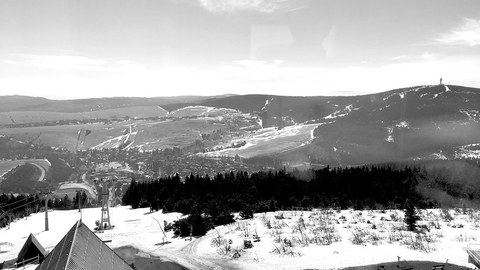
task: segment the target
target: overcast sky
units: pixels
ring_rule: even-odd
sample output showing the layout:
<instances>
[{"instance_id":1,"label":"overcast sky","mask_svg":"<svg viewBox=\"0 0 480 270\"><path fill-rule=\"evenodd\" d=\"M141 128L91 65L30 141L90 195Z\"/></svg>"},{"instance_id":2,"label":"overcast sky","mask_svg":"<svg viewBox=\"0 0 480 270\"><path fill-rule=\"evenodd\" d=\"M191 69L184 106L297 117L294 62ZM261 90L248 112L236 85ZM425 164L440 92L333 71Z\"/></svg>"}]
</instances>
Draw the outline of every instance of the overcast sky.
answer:
<instances>
[{"instance_id":1,"label":"overcast sky","mask_svg":"<svg viewBox=\"0 0 480 270\"><path fill-rule=\"evenodd\" d=\"M215 0L0 0L0 95L29 95L60 99L114 96L148 96L203 95L260 93L288 95L358 95L417 85L436 84L442 75L446 83L480 87L480 0Z\"/></svg>"}]
</instances>

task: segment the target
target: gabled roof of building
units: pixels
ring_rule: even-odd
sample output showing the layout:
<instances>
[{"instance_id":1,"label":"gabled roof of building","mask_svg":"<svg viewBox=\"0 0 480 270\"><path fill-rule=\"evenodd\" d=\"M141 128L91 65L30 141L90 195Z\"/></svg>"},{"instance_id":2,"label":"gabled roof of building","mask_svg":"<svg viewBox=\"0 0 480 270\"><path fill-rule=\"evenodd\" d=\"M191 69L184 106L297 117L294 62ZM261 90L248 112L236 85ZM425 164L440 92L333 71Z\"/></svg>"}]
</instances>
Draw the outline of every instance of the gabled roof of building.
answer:
<instances>
[{"instance_id":1,"label":"gabled roof of building","mask_svg":"<svg viewBox=\"0 0 480 270\"><path fill-rule=\"evenodd\" d=\"M41 253L39 254L42 258L46 256L47 256L48 253L38 241L33 234L30 234L22 248L19 253L17 258L17 262L20 262L31 258L26 258L24 257L29 254L26 252L32 249L36 249L33 253ZM32 251L28 252L32 253Z\"/></svg>"},{"instance_id":2,"label":"gabled roof of building","mask_svg":"<svg viewBox=\"0 0 480 270\"><path fill-rule=\"evenodd\" d=\"M84 224L79 220L61 240L40 265L35 270L95 270L99 269L106 270L134 270L125 261L112 250L94 233Z\"/></svg>"}]
</instances>

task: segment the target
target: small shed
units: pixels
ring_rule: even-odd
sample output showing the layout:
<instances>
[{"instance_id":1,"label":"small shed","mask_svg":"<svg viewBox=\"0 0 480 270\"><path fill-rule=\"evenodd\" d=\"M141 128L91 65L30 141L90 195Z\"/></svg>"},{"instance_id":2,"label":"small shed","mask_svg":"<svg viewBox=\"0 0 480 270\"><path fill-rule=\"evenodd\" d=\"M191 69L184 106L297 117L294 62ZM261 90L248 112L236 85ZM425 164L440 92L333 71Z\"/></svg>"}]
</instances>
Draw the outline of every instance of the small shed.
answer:
<instances>
[{"instance_id":1,"label":"small shed","mask_svg":"<svg viewBox=\"0 0 480 270\"><path fill-rule=\"evenodd\" d=\"M30 234L27 239L25 243L19 253L17 259L16 264L17 262L17 266L22 266L31 263L40 263L44 260L48 253L46 251L38 241L33 234Z\"/></svg>"}]
</instances>

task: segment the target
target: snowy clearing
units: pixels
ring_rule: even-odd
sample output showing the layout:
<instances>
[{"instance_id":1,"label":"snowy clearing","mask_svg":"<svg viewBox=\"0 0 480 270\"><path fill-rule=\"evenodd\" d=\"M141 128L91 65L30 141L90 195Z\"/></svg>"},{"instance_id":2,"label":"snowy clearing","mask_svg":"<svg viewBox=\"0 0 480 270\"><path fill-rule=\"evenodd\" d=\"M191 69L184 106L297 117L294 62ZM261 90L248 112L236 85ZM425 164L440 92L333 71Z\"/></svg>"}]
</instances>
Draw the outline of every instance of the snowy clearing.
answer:
<instances>
[{"instance_id":1,"label":"snowy clearing","mask_svg":"<svg viewBox=\"0 0 480 270\"><path fill-rule=\"evenodd\" d=\"M423 232L418 234L406 231L403 221L403 212L398 210L374 211L363 211L345 210L281 211L255 214L253 219L239 220L232 224L218 227L208 232L207 235L190 242L188 238L174 238L172 231L167 232L165 240L161 228L164 220L170 223L182 216L178 213L163 214L159 212L150 213L146 208L133 210L123 206L110 208L114 229L97 234L102 240L107 240L110 248L131 247L138 249L147 256L158 256L165 260L176 262L190 269L232 269L335 269L353 266L374 264L402 260L423 260L452 263L468 267L474 267L467 260L466 246L480 240L480 212L467 209L446 210L434 209L420 211L421 221L418 222ZM77 210L49 212L50 231L44 232L44 213L38 213L12 223L10 228L0 228L0 261L10 260L16 257L29 234L33 233L42 245L50 252L80 216ZM96 220L100 218L100 208L83 209L82 220L92 231ZM244 249L244 240L252 241L253 247ZM164 240L170 242L162 246Z\"/></svg>"},{"instance_id":2,"label":"snowy clearing","mask_svg":"<svg viewBox=\"0 0 480 270\"><path fill-rule=\"evenodd\" d=\"M205 241L199 244L200 256L212 258L232 257L237 251L241 256L235 260L242 269L332 269L397 261L399 256L401 260L424 260L456 264L468 267L474 267L467 260L466 245L480 240L480 212L468 211L465 215L459 210L445 211L434 209L421 211L422 220L418 223L425 229L423 233L415 233L404 230L403 212L398 210L386 211L357 211L349 210L335 211L331 210L311 211L290 211L260 214L256 214L253 220L238 221L234 224L225 226L214 233L219 242L223 239L232 240L230 251L226 254L224 245L217 246ZM253 248L243 249L244 239L252 240Z\"/></svg>"}]
</instances>

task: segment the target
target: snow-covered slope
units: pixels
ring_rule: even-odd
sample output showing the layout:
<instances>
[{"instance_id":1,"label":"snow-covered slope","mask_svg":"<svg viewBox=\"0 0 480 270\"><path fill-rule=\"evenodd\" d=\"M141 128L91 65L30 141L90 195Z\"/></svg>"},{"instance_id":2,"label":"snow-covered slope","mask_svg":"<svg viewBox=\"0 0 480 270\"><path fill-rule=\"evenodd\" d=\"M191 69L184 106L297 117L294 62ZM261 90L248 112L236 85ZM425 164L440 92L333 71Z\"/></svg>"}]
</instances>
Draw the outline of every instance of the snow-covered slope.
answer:
<instances>
[{"instance_id":1,"label":"snow-covered slope","mask_svg":"<svg viewBox=\"0 0 480 270\"><path fill-rule=\"evenodd\" d=\"M115 229L96 234L112 248L131 247L138 249L144 257L158 256L163 260L174 261L190 269L262 269L336 269L345 267L409 260L424 260L456 264L468 267L474 266L467 262L466 246L480 240L479 228L480 212L471 210L464 214L460 211L434 209L421 211L419 223L429 230L419 235L404 230L403 212L398 210L374 211L365 211L343 210L286 211L255 214L254 219L239 220L230 225L221 226L208 232L206 236L191 241L187 238L173 238L172 232L162 233L163 221L171 222L182 215L175 213L163 214L159 212L150 213L148 209L137 209L133 210L128 207L110 207L112 223ZM14 259L17 255L29 234L33 233L39 241L48 251L52 250L69 229L80 217L89 228L93 229L95 221L100 215L100 208L84 209L82 215L76 210L49 212L50 231L44 232L44 213L38 213L12 223L10 228L0 228L0 261ZM216 238L226 239L226 243L231 242L229 252L224 252L224 246L217 246L212 244ZM252 240L253 248L243 249L244 239ZM419 237L425 237L414 246L411 242ZM239 252L240 258L232 258L235 251ZM361 241L356 244L354 237L359 236ZM327 231L332 237L325 238ZM162 245L164 240L170 243Z\"/></svg>"},{"instance_id":2,"label":"snow-covered slope","mask_svg":"<svg viewBox=\"0 0 480 270\"><path fill-rule=\"evenodd\" d=\"M7 261L16 258L25 241L30 233L34 234L40 243L47 251L51 251L77 220L81 218L84 223L92 230L95 228L95 221L100 219L100 208L83 209L81 215L78 210L58 211L51 211L48 213L49 223L49 231L44 230L45 215L42 213L33 214L26 218L13 222L10 227L0 229L0 262ZM149 209L137 209L133 210L128 207L112 207L110 210L112 225L116 225L113 230L108 230L100 234L96 234L103 240L112 240L108 245L112 248L127 246L132 246L137 248L146 252L153 252L159 247L155 245L162 242L164 237L159 224L163 227L163 221L171 222L179 218L181 214L175 213L163 214L159 211L148 215ZM178 249L188 244L184 241L174 241L172 232L167 232L167 240L172 242L167 248Z\"/></svg>"}]
</instances>

